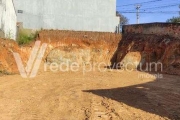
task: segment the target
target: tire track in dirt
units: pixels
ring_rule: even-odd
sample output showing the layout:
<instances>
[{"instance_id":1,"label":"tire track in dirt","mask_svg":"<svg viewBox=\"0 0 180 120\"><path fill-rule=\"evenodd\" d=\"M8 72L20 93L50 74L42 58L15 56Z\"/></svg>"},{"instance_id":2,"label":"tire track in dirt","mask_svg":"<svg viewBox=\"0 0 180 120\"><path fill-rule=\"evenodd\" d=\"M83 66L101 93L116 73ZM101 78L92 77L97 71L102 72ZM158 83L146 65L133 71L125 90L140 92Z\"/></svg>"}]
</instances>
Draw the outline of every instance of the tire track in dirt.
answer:
<instances>
[{"instance_id":1,"label":"tire track in dirt","mask_svg":"<svg viewBox=\"0 0 180 120\"><path fill-rule=\"evenodd\" d=\"M91 102L91 114L92 112L91 116L91 120L121 120L120 116L119 115L115 110L110 104L107 98L101 98L101 100L100 100L95 97L94 96ZM100 101L97 101L98 100Z\"/></svg>"}]
</instances>

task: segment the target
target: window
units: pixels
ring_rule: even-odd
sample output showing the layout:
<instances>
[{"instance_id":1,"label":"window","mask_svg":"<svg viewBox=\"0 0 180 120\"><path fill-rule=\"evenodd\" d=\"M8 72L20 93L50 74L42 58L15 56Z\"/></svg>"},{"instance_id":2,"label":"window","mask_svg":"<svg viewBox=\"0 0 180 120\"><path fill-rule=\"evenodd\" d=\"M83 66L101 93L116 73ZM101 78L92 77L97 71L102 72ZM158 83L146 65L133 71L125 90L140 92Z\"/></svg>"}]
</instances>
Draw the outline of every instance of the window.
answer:
<instances>
[{"instance_id":1,"label":"window","mask_svg":"<svg viewBox=\"0 0 180 120\"><path fill-rule=\"evenodd\" d=\"M18 13L23 13L23 10L18 10Z\"/></svg>"}]
</instances>

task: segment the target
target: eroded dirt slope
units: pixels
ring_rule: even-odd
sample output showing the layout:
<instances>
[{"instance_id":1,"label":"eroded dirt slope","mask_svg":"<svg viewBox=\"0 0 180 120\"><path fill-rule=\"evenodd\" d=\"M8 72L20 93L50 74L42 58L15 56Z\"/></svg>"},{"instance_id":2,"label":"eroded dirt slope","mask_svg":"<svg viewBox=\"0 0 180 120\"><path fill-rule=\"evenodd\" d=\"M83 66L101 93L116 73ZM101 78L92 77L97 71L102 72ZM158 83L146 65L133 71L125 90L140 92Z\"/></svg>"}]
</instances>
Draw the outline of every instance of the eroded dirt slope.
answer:
<instances>
[{"instance_id":1,"label":"eroded dirt slope","mask_svg":"<svg viewBox=\"0 0 180 120\"><path fill-rule=\"evenodd\" d=\"M9 74L18 73L17 65L16 64L13 54L13 52L16 52L20 54L23 62L25 63L26 60L27 62L28 55L27 55L25 51L25 53L21 51L21 49L18 45L14 40L2 39L0 37L0 73L3 74Z\"/></svg>"},{"instance_id":2,"label":"eroded dirt slope","mask_svg":"<svg viewBox=\"0 0 180 120\"><path fill-rule=\"evenodd\" d=\"M163 67L161 67L161 65L157 67L157 70L160 72L164 72L164 73L180 75L180 39L165 35L161 36L162 35L157 35L149 34L151 35L139 34L123 34L123 37L114 56L112 60L112 63L119 63L117 62L129 63L127 62L133 63L138 62L136 63L141 63L141 67L144 70L149 67L150 69L150 66L147 66L154 62L157 63L162 63ZM148 68L146 72L150 72Z\"/></svg>"},{"instance_id":3,"label":"eroded dirt slope","mask_svg":"<svg viewBox=\"0 0 180 120\"><path fill-rule=\"evenodd\" d=\"M104 62L109 63L114 53L117 48L117 45L121 39L121 35L119 34L109 33L87 32L64 31L56 30L44 30L39 32L39 34L37 39L29 44L28 45L18 46L16 42L12 40L2 39L0 39L0 73L11 74L18 73L18 69L15 60L13 56L13 52L15 52L19 53L22 60L24 64L25 67L26 65L29 57L36 41L41 41L41 44L46 42L48 46L45 53L43 61L45 61L49 63L55 62L59 63L64 62L76 62L80 64L84 63L83 64L95 62Z\"/></svg>"},{"instance_id":4,"label":"eroded dirt slope","mask_svg":"<svg viewBox=\"0 0 180 120\"><path fill-rule=\"evenodd\" d=\"M49 62L57 62L59 63L68 61L72 62L76 62L80 64L83 63L102 62L110 63L109 62L117 48L117 45L121 39L121 34L108 33L96 32L85 32L65 31L52 30L48 31L44 30L39 33L39 38L36 40L40 40L44 43L48 43L48 48L46 52L46 61Z\"/></svg>"}]
</instances>

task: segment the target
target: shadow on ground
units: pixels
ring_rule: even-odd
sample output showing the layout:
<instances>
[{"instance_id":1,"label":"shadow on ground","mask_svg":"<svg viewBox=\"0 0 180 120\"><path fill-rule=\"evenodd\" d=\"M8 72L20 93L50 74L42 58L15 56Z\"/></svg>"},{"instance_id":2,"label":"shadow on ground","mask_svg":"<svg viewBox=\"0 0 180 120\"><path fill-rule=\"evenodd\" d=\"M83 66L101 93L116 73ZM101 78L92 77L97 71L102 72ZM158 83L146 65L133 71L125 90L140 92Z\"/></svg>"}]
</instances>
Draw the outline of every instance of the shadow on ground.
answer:
<instances>
[{"instance_id":1,"label":"shadow on ground","mask_svg":"<svg viewBox=\"0 0 180 120\"><path fill-rule=\"evenodd\" d=\"M180 118L180 83L179 78L178 76L164 75L164 79L157 79L153 82L131 86L119 88L107 89L88 90L82 91L92 93L99 96L108 98L116 101L121 102L127 105L135 108L140 109L146 112L152 113L163 117L167 117L171 119L179 120Z\"/></svg>"}]
</instances>

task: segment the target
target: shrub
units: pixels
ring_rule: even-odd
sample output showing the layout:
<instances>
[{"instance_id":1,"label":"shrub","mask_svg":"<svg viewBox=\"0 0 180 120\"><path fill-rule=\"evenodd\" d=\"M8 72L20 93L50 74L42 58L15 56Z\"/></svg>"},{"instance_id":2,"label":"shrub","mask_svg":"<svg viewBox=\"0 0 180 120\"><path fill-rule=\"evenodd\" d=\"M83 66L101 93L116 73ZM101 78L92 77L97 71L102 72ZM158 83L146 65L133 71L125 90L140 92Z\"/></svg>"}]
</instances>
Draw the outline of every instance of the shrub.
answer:
<instances>
[{"instance_id":1,"label":"shrub","mask_svg":"<svg viewBox=\"0 0 180 120\"><path fill-rule=\"evenodd\" d=\"M0 70L0 76L5 75L11 75L13 74L5 70Z\"/></svg>"},{"instance_id":2,"label":"shrub","mask_svg":"<svg viewBox=\"0 0 180 120\"><path fill-rule=\"evenodd\" d=\"M37 30L35 33L28 34L27 32L21 31L20 30L17 41L19 45L22 45L27 44L36 39L36 38L38 34Z\"/></svg>"}]
</instances>

